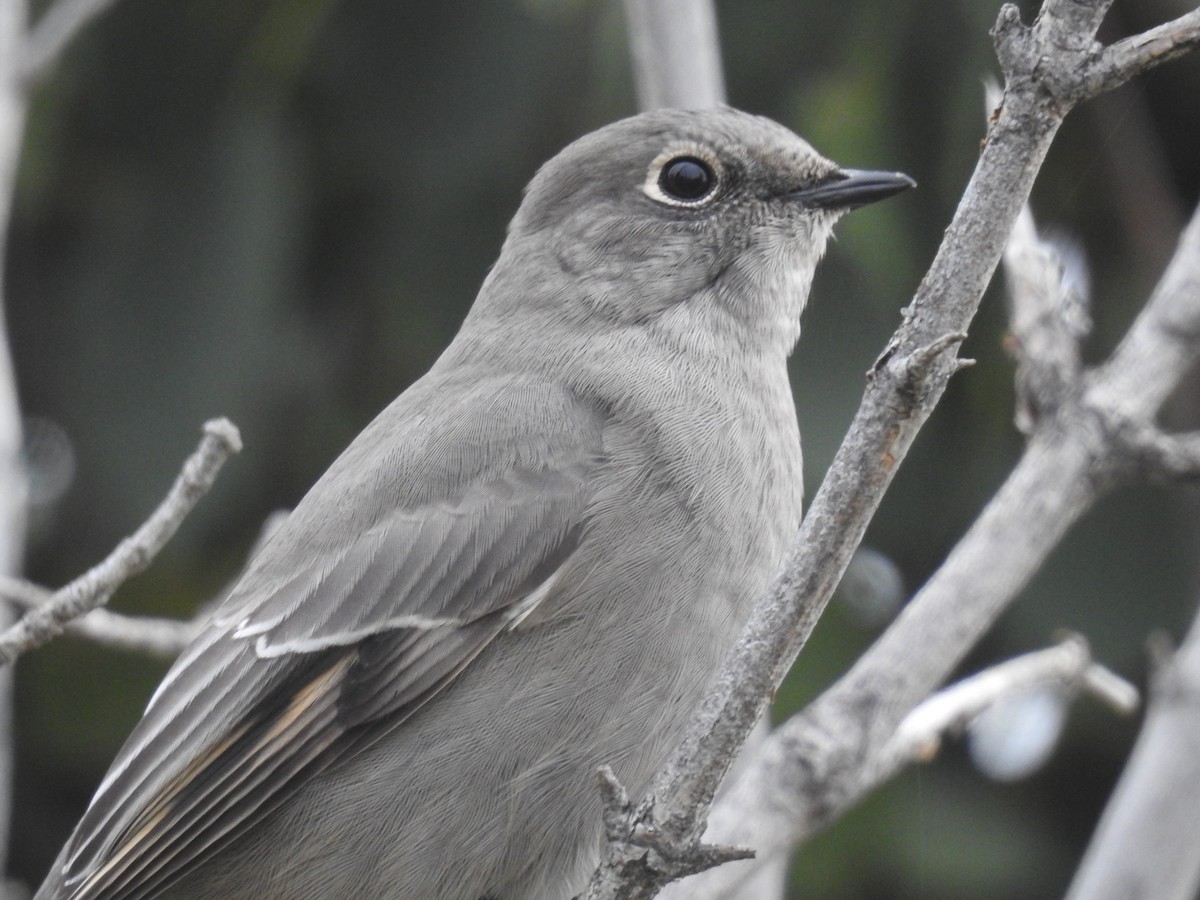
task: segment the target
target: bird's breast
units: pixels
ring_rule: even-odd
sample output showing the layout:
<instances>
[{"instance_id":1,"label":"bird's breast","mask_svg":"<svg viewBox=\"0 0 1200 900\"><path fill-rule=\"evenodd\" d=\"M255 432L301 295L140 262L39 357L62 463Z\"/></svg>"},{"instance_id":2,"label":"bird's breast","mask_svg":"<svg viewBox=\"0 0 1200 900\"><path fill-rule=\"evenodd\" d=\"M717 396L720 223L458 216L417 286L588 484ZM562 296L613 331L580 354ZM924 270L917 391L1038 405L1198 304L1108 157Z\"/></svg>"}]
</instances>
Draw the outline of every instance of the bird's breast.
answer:
<instances>
[{"instance_id":1,"label":"bird's breast","mask_svg":"<svg viewBox=\"0 0 1200 900\"><path fill-rule=\"evenodd\" d=\"M662 403L662 392L642 406L632 403L616 408L605 434L605 450L610 454L594 509L600 518L611 516L614 533L639 536L640 546L628 549L649 577L669 566L687 569L670 576L702 599L716 598L713 613L738 625L773 574L800 520L802 492L801 456L798 426L783 365L756 378L698 378L676 390L668 403Z\"/></svg>"}]
</instances>

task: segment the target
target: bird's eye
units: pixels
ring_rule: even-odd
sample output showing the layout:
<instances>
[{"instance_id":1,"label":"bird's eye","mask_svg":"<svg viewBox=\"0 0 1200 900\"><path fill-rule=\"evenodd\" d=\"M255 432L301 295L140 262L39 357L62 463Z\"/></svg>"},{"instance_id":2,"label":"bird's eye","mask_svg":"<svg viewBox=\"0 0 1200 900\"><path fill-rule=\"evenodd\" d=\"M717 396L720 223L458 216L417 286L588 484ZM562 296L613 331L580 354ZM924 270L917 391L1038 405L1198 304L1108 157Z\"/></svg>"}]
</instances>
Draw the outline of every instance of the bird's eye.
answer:
<instances>
[{"instance_id":1,"label":"bird's eye","mask_svg":"<svg viewBox=\"0 0 1200 900\"><path fill-rule=\"evenodd\" d=\"M678 201L689 202L699 201L711 193L716 185L716 177L711 167L702 160L692 156L681 156L669 160L663 165L659 179L659 186L665 195Z\"/></svg>"}]
</instances>

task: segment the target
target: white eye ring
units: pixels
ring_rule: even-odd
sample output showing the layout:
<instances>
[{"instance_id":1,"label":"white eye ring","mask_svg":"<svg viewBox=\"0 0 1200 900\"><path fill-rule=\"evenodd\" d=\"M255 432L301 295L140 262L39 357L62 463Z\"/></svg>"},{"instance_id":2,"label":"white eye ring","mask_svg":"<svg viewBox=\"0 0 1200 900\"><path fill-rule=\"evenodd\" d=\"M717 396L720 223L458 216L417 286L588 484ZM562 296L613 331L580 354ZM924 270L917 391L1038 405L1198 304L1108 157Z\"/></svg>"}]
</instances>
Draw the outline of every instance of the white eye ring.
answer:
<instances>
[{"instance_id":1,"label":"white eye ring","mask_svg":"<svg viewBox=\"0 0 1200 900\"><path fill-rule=\"evenodd\" d=\"M642 188L644 194L659 203L680 208L694 208L706 206L719 195L724 179L724 169L714 154L707 147L694 143L682 143L669 146L657 155L649 167ZM693 198L673 195L664 190L663 181L667 165L677 162L691 162L699 169L707 171L711 179L711 186Z\"/></svg>"}]
</instances>

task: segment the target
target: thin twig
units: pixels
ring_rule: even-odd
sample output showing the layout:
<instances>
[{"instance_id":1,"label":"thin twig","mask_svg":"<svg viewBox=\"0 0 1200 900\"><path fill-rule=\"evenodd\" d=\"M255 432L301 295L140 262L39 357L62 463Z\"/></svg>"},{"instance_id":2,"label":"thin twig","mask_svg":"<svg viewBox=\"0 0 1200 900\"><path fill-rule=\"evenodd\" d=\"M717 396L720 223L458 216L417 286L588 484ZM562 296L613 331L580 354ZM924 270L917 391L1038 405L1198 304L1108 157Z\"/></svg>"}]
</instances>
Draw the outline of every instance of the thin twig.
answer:
<instances>
[{"instance_id":1,"label":"thin twig","mask_svg":"<svg viewBox=\"0 0 1200 900\"><path fill-rule=\"evenodd\" d=\"M1055 646L1010 659L966 678L936 693L914 708L901 722L894 737L881 753L879 774L884 777L912 762L929 758L931 751L947 734L962 729L981 713L1003 698L1026 692L1034 688L1051 685L1063 686L1070 691L1081 689L1091 693L1125 715L1131 712L1138 696L1136 688L1110 671L1092 662L1086 641L1073 636Z\"/></svg>"},{"instance_id":2,"label":"thin twig","mask_svg":"<svg viewBox=\"0 0 1200 900\"><path fill-rule=\"evenodd\" d=\"M101 607L95 609L65 624L65 633L113 648L142 653L166 659L174 658L199 630L199 622L195 620L183 620L153 617L136 617L119 614ZM55 595L53 591L23 579L0 576L0 597L26 609L36 609L51 601Z\"/></svg>"},{"instance_id":3,"label":"thin twig","mask_svg":"<svg viewBox=\"0 0 1200 900\"><path fill-rule=\"evenodd\" d=\"M31 611L0 636L0 664L10 663L25 651L41 645L61 633L66 623L105 603L119 585L133 575L144 570L177 529L180 523L212 485L220 469L228 458L242 448L237 428L226 419L214 419L204 424L204 435L198 448L186 462L164 501L133 535L123 540L105 560L55 593L49 602Z\"/></svg>"},{"instance_id":4,"label":"thin twig","mask_svg":"<svg viewBox=\"0 0 1200 900\"><path fill-rule=\"evenodd\" d=\"M1085 691L1125 715L1133 712L1139 696L1135 688L1119 676L1091 661L1086 641L1074 636L1057 645L1009 660L966 678L929 697L904 717L893 736L873 758L871 774L873 788L911 763L931 759L946 735L961 729L982 712L1004 698L1049 685ZM731 783L712 812L705 839L748 844L759 852L753 861L731 865L665 887L659 900L715 900L738 896L741 886L761 868L787 852L792 843L785 838L799 814L796 804L803 798L795 792L797 771L810 765L823 768L826 758L799 758L786 727L775 732L753 758L749 769Z\"/></svg>"},{"instance_id":5,"label":"thin twig","mask_svg":"<svg viewBox=\"0 0 1200 900\"><path fill-rule=\"evenodd\" d=\"M1157 65L1177 58L1200 46L1200 9L1196 9L1171 21L1140 34L1118 41L1107 48L1079 75L1082 100L1113 89Z\"/></svg>"}]
</instances>

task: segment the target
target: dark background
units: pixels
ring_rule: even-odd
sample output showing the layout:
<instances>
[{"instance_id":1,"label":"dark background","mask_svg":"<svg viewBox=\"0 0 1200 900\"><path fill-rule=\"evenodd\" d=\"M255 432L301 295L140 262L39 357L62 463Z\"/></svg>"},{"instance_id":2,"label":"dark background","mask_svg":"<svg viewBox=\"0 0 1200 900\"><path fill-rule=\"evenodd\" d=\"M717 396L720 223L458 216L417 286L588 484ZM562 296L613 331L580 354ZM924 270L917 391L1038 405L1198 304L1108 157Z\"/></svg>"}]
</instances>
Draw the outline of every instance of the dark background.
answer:
<instances>
[{"instance_id":1,"label":"dark background","mask_svg":"<svg viewBox=\"0 0 1200 900\"><path fill-rule=\"evenodd\" d=\"M7 258L11 328L22 406L40 446L32 456L49 494L65 447L75 456L74 477L62 496L37 507L26 570L36 581L58 586L99 559L158 502L209 416L226 414L240 426L246 445L153 568L121 589L112 606L124 611L186 616L235 574L267 513L297 500L362 425L429 365L453 334L498 248L523 186L539 164L576 136L635 110L620 5L579 0L486 0L451 4L310 0L122 0L71 48L52 77L34 91ZM842 164L910 172L920 189L847 218L819 273L793 369L812 494L849 421L871 365L930 260L975 161L984 121L981 78L996 71L988 31L999 5L978 0L814 3L744 0L718 5L731 103L785 122ZM1044 770L1015 786L987 782L954 744L933 764L904 774L797 856L793 896L833 898L1047 898L1063 892L1138 726L1084 700L1073 710L1061 747ZM1087 354L1097 360L1112 347L1146 298L1200 189L1200 57L1168 65L1069 117L1033 193L1039 221L1067 228L1083 242L1093 263L1096 326ZM1162 485L1125 490L1098 505L1055 552L1049 565L973 656L967 668L1048 643L1064 626L1085 633L1103 662L1144 684L1146 635L1159 628L1178 638L1196 607L1197 490ZM38 882L163 671L164 664L64 639L19 663L13 876ZM1012 425L1011 367L1003 352L1004 300L993 286L963 353L980 362L959 376L911 453L866 540L894 562L910 591L926 579L1001 481L1022 449ZM836 602L803 655L778 710L792 709L845 669L878 629ZM1187 11L1184 2L1124 0L1102 32L1109 41ZM1173 420L1196 425L1195 386L1175 399Z\"/></svg>"}]
</instances>

